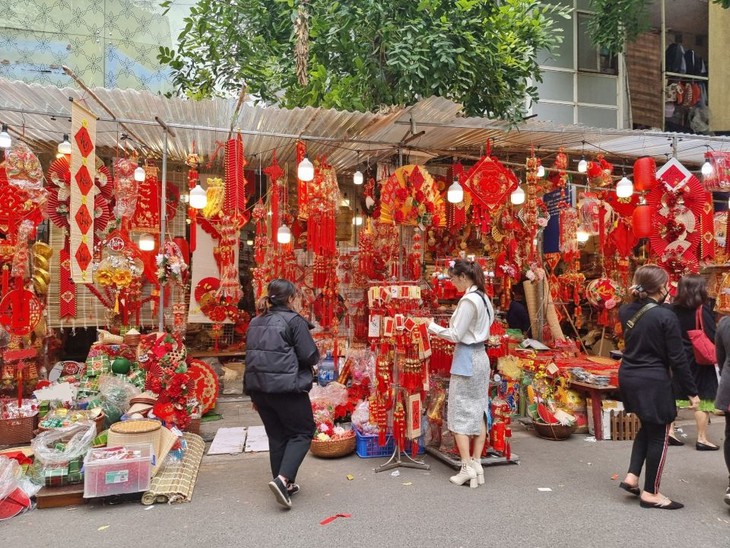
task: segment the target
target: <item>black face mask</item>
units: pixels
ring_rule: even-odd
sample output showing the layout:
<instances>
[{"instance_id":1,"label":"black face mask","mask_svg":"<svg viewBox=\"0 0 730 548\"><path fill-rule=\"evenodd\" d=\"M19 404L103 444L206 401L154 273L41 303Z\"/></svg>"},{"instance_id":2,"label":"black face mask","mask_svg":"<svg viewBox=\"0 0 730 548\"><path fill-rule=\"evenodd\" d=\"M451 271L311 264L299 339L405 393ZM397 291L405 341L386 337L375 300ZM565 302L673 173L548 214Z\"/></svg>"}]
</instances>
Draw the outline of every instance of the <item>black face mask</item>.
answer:
<instances>
[{"instance_id":1,"label":"black face mask","mask_svg":"<svg viewBox=\"0 0 730 548\"><path fill-rule=\"evenodd\" d=\"M665 291L662 296L657 302L660 304L664 303L669 294L668 291Z\"/></svg>"}]
</instances>

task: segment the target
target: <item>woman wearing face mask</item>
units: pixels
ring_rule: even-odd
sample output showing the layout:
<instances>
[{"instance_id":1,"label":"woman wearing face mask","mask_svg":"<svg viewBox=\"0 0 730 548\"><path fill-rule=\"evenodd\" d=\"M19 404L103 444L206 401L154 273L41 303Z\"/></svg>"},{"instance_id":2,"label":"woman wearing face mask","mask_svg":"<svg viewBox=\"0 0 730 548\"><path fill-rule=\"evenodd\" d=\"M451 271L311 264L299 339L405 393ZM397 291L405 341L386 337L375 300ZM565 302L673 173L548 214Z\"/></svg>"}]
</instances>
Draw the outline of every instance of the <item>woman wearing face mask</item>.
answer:
<instances>
[{"instance_id":1,"label":"woman wearing face mask","mask_svg":"<svg viewBox=\"0 0 730 548\"><path fill-rule=\"evenodd\" d=\"M641 421L641 427L634 440L628 473L619 487L640 498L642 508L673 509L683 508L682 504L671 500L659 492L660 481L667 451L669 427L677 414L671 378L689 395L691 409L699 405L698 392L691 374L682 342L679 320L671 309L662 305L668 294L668 276L665 270L655 265L646 265L635 270L631 291L635 301L620 308L619 317L623 327L625 347L619 372L619 387L626 411L635 413ZM639 477L645 464L644 491L639 489Z\"/></svg>"}]
</instances>

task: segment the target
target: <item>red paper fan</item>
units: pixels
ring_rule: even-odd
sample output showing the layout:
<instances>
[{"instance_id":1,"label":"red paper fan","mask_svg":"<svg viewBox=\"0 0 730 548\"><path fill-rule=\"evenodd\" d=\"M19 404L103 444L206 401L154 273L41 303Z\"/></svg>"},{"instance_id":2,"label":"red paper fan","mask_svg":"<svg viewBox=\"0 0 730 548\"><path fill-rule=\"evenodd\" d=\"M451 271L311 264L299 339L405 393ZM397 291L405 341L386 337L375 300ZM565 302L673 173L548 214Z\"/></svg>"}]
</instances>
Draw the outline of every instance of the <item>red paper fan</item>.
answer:
<instances>
[{"instance_id":1,"label":"red paper fan","mask_svg":"<svg viewBox=\"0 0 730 548\"><path fill-rule=\"evenodd\" d=\"M214 408L216 403L219 391L219 382L218 377L212 367L202 360L194 359L190 359L188 363L188 374L192 387L192 392L201 405L201 413L205 414Z\"/></svg>"},{"instance_id":2,"label":"red paper fan","mask_svg":"<svg viewBox=\"0 0 730 548\"><path fill-rule=\"evenodd\" d=\"M48 216L52 223L59 228L69 228L68 211L68 202L60 202L58 199L58 188L51 188L48 195L47 205L46 207ZM65 212L61 213L60 208L65 206Z\"/></svg>"},{"instance_id":3,"label":"red paper fan","mask_svg":"<svg viewBox=\"0 0 730 548\"><path fill-rule=\"evenodd\" d=\"M197 302L200 302L203 296L207 293L212 291L216 291L220 286L220 279L213 277L208 277L200 280L196 286L194 293L195 298Z\"/></svg>"},{"instance_id":4,"label":"red paper fan","mask_svg":"<svg viewBox=\"0 0 730 548\"><path fill-rule=\"evenodd\" d=\"M103 234L106 229L111 218L111 211L110 202L104 197L102 193L100 193L95 196L94 205L94 230L97 235Z\"/></svg>"}]
</instances>

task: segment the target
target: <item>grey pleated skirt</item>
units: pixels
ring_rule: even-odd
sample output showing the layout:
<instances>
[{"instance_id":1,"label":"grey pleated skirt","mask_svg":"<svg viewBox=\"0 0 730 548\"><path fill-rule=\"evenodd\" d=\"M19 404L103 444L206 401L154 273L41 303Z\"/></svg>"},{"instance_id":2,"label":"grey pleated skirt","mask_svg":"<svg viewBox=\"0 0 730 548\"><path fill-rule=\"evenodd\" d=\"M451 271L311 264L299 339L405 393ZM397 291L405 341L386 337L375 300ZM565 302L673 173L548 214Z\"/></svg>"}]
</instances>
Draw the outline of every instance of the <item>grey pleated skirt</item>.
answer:
<instances>
[{"instance_id":1,"label":"grey pleated skirt","mask_svg":"<svg viewBox=\"0 0 730 548\"><path fill-rule=\"evenodd\" d=\"M449 387L447 417L447 425L450 432L467 435L480 435L482 425L486 423L489 412L489 392L490 366L489 359L483 346L472 350L472 357L473 373L471 377L452 374L450 378Z\"/></svg>"}]
</instances>

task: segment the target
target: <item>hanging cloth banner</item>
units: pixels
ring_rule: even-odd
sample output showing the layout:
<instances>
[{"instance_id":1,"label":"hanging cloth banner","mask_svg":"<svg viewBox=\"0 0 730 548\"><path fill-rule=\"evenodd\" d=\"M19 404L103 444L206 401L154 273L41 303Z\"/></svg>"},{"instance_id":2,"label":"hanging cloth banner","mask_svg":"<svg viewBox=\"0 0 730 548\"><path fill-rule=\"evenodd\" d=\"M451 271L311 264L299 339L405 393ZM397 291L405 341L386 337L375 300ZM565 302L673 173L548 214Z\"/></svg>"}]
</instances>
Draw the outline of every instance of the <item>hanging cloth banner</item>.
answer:
<instances>
[{"instance_id":1,"label":"hanging cloth banner","mask_svg":"<svg viewBox=\"0 0 730 548\"><path fill-rule=\"evenodd\" d=\"M96 171L95 143L96 137L96 116L75 101L72 104L72 138L70 196L70 207L69 212L71 273L73 281L77 283L91 283L93 278L92 263L94 245L93 214L96 189L94 182Z\"/></svg>"},{"instance_id":2,"label":"hanging cloth banner","mask_svg":"<svg viewBox=\"0 0 730 548\"><path fill-rule=\"evenodd\" d=\"M161 219L159 193L161 184L158 178L158 169L153 166L145 166L145 180L138 183L135 209L134 213L129 222L129 230L135 232L145 232L151 234L158 234L160 231L160 217Z\"/></svg>"}]
</instances>

